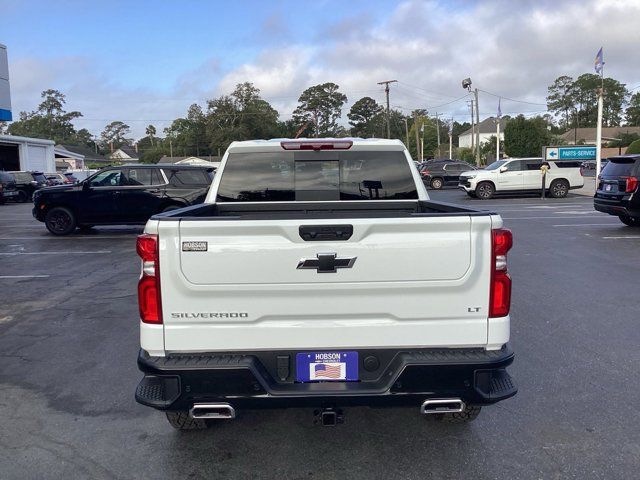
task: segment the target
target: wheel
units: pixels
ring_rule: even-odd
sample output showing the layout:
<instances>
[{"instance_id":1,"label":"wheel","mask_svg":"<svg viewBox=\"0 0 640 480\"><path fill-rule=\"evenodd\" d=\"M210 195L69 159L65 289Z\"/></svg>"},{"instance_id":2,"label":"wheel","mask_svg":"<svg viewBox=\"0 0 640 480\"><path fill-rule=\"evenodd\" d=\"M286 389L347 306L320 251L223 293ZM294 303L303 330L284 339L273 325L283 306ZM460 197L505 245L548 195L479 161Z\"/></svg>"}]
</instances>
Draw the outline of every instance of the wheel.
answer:
<instances>
[{"instance_id":1,"label":"wheel","mask_svg":"<svg viewBox=\"0 0 640 480\"><path fill-rule=\"evenodd\" d=\"M28 201L29 200L29 196L27 192L23 190L19 190L18 193L18 195L16 197L16 201L20 203L24 203Z\"/></svg>"},{"instance_id":2,"label":"wheel","mask_svg":"<svg viewBox=\"0 0 640 480\"><path fill-rule=\"evenodd\" d=\"M443 186L443 180L440 178L433 178L430 183L430 187L433 189L441 189Z\"/></svg>"},{"instance_id":3,"label":"wheel","mask_svg":"<svg viewBox=\"0 0 640 480\"><path fill-rule=\"evenodd\" d=\"M478 406L468 405L464 411L459 413L449 413L431 415L438 421L445 423L454 424L461 424L470 422L476 419L480 413L482 407Z\"/></svg>"},{"instance_id":4,"label":"wheel","mask_svg":"<svg viewBox=\"0 0 640 480\"><path fill-rule=\"evenodd\" d=\"M640 218L631 217L626 215L622 215L620 216L619 217L620 221L626 225L632 227L640 227Z\"/></svg>"},{"instance_id":5,"label":"wheel","mask_svg":"<svg viewBox=\"0 0 640 480\"><path fill-rule=\"evenodd\" d=\"M171 426L178 430L200 430L208 428L205 419L195 419L189 416L188 411L174 411L172 412L165 412L167 419Z\"/></svg>"},{"instance_id":6,"label":"wheel","mask_svg":"<svg viewBox=\"0 0 640 480\"><path fill-rule=\"evenodd\" d=\"M495 188L492 183L488 182L481 182L476 188L475 194L479 198L483 200L487 200L493 197L495 192Z\"/></svg>"},{"instance_id":7,"label":"wheel","mask_svg":"<svg viewBox=\"0 0 640 480\"><path fill-rule=\"evenodd\" d=\"M569 187L570 187L569 183L565 180L554 180L551 184L549 189L549 193L551 197L556 198L562 198L566 197L569 191Z\"/></svg>"},{"instance_id":8,"label":"wheel","mask_svg":"<svg viewBox=\"0 0 640 480\"><path fill-rule=\"evenodd\" d=\"M181 207L176 205L171 205L166 207L159 213L164 213L176 210L183 207Z\"/></svg>"},{"instance_id":9,"label":"wheel","mask_svg":"<svg viewBox=\"0 0 640 480\"><path fill-rule=\"evenodd\" d=\"M61 236L70 234L76 229L76 220L72 211L64 207L55 207L48 211L45 217L45 223L46 227L52 234Z\"/></svg>"}]
</instances>

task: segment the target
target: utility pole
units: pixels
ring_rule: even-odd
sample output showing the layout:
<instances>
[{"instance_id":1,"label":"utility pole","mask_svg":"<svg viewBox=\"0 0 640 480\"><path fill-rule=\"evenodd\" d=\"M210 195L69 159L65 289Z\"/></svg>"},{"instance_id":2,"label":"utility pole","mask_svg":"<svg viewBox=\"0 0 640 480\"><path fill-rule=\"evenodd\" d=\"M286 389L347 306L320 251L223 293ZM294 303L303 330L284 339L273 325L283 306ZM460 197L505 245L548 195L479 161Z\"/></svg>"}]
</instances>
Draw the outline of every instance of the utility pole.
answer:
<instances>
[{"instance_id":1,"label":"utility pole","mask_svg":"<svg viewBox=\"0 0 640 480\"><path fill-rule=\"evenodd\" d=\"M600 74L601 80L601 87L598 92L597 117L596 144L596 171L595 175L596 187L597 189L597 181L601 168L601 157L602 135L603 107L604 85L604 70L603 49L601 48L596 56L595 67L595 71Z\"/></svg>"},{"instance_id":2,"label":"utility pole","mask_svg":"<svg viewBox=\"0 0 640 480\"><path fill-rule=\"evenodd\" d=\"M471 116L471 149L473 153L475 151L474 146L475 142L475 138L474 117L474 101L472 100L467 104L470 106Z\"/></svg>"},{"instance_id":3,"label":"utility pole","mask_svg":"<svg viewBox=\"0 0 640 480\"><path fill-rule=\"evenodd\" d=\"M436 122L437 132L437 138L438 154L440 154L440 145L441 143L440 138L439 119L439 115L436 111L435 113Z\"/></svg>"},{"instance_id":4,"label":"utility pole","mask_svg":"<svg viewBox=\"0 0 640 480\"><path fill-rule=\"evenodd\" d=\"M409 147L409 134L408 125L408 121L407 117L404 117L405 128L406 138L406 144L407 150Z\"/></svg>"},{"instance_id":5,"label":"utility pole","mask_svg":"<svg viewBox=\"0 0 640 480\"><path fill-rule=\"evenodd\" d=\"M390 103L389 96L390 90L389 83L397 83L397 80L390 80L386 81L378 82L378 85L385 85L386 103L386 109L387 131L387 138L390 138L391 134L390 133Z\"/></svg>"},{"instance_id":6,"label":"utility pole","mask_svg":"<svg viewBox=\"0 0 640 480\"><path fill-rule=\"evenodd\" d=\"M452 160L452 138L453 118L451 118L451 122L449 128L449 159Z\"/></svg>"},{"instance_id":7,"label":"utility pole","mask_svg":"<svg viewBox=\"0 0 640 480\"><path fill-rule=\"evenodd\" d=\"M479 123L480 125L479 116L478 90L476 87L474 91L475 97L475 103L476 125L476 164L479 168L480 164L480 131Z\"/></svg>"},{"instance_id":8,"label":"utility pole","mask_svg":"<svg viewBox=\"0 0 640 480\"><path fill-rule=\"evenodd\" d=\"M413 115L414 117L415 141L416 139L416 157L417 155L419 161L421 161L420 154L420 147L419 136L417 118L418 120L417 114L418 113L414 111Z\"/></svg>"}]
</instances>

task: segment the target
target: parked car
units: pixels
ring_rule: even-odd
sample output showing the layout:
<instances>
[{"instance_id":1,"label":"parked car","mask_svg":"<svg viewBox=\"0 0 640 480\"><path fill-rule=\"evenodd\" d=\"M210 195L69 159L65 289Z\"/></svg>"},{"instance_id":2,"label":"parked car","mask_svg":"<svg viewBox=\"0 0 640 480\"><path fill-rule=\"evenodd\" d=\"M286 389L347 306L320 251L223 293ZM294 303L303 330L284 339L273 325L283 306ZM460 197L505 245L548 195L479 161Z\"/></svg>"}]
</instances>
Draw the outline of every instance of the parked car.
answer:
<instances>
[{"instance_id":1,"label":"parked car","mask_svg":"<svg viewBox=\"0 0 640 480\"><path fill-rule=\"evenodd\" d=\"M42 172L17 171L8 172L14 176L17 190L19 191L17 201L20 202L26 202L30 200L37 189L45 187L49 185L48 181Z\"/></svg>"},{"instance_id":2,"label":"parked car","mask_svg":"<svg viewBox=\"0 0 640 480\"><path fill-rule=\"evenodd\" d=\"M168 165L136 165L105 168L77 185L66 185L43 188L35 192L33 214L36 219L44 223L49 231L55 235L66 235L74 231L76 227L89 228L94 225L117 224L144 224L151 215L200 203L204 200L211 182L213 169L208 167Z\"/></svg>"},{"instance_id":3,"label":"parked car","mask_svg":"<svg viewBox=\"0 0 640 480\"><path fill-rule=\"evenodd\" d=\"M65 183L74 184L75 184L79 182L79 179L72 173L74 172L66 172L62 174L67 178L65 179L69 180Z\"/></svg>"},{"instance_id":4,"label":"parked car","mask_svg":"<svg viewBox=\"0 0 640 480\"><path fill-rule=\"evenodd\" d=\"M19 195L16 185L15 177L11 173L3 171L0 171L0 203L4 203L8 200L17 200Z\"/></svg>"},{"instance_id":5,"label":"parked car","mask_svg":"<svg viewBox=\"0 0 640 480\"><path fill-rule=\"evenodd\" d=\"M541 158L499 159L483 169L465 172L460 175L459 188L465 191L469 196L486 200L492 198L495 194L512 193L540 192L542 188L541 166L546 163L549 168L546 175L545 189L552 198L562 198L567 196L569 190L584 187L584 180L580 167L580 161L545 161Z\"/></svg>"},{"instance_id":6,"label":"parked car","mask_svg":"<svg viewBox=\"0 0 640 480\"><path fill-rule=\"evenodd\" d=\"M430 201L425 187L415 175L408 151L399 140L357 139L233 141L204 204L151 218L136 243L143 267L138 285L141 341L137 365L145 373L135 392L137 402L166 412L169 423L177 429L205 428L209 421L234 418L236 410L304 406L319 410L318 419L322 425L336 425L341 406L411 406L418 412L456 423L476 419L482 407L515 396L517 389L506 368L514 358L509 342L511 279L507 273L507 253L512 245L511 231L504 229L499 214Z\"/></svg>"},{"instance_id":7,"label":"parked car","mask_svg":"<svg viewBox=\"0 0 640 480\"><path fill-rule=\"evenodd\" d=\"M46 177L48 181L50 186L57 185L61 185L73 183L72 181L67 178L64 174L60 173L45 173L45 177Z\"/></svg>"},{"instance_id":8,"label":"parked car","mask_svg":"<svg viewBox=\"0 0 640 480\"><path fill-rule=\"evenodd\" d=\"M609 161L598 178L598 184L594 199L594 206L595 210L617 216L626 225L640 228L640 155L625 155L616 157L610 157Z\"/></svg>"},{"instance_id":9,"label":"parked car","mask_svg":"<svg viewBox=\"0 0 640 480\"><path fill-rule=\"evenodd\" d=\"M446 186L457 186L459 182L459 177L463 172L467 172L471 170L475 170L477 168L465 162L457 161L450 161L436 161L426 164L424 168L420 171L424 184L434 189L440 189Z\"/></svg>"}]
</instances>

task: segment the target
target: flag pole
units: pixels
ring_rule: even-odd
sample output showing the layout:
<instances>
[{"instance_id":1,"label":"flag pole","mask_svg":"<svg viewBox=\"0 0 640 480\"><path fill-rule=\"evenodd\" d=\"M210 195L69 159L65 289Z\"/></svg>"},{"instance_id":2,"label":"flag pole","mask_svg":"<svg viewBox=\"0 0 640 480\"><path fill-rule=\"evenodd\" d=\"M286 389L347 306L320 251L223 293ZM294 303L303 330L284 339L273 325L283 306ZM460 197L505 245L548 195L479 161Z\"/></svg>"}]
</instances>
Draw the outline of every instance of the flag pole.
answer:
<instances>
[{"instance_id":1,"label":"flag pole","mask_svg":"<svg viewBox=\"0 0 640 480\"><path fill-rule=\"evenodd\" d=\"M602 133L603 102L604 84L604 68L603 53L601 49L597 57L600 63L599 66L599 72L601 76L601 87L598 94L597 115L596 147L596 171L595 180L597 189L598 178L601 170L601 155Z\"/></svg>"},{"instance_id":2,"label":"flag pole","mask_svg":"<svg viewBox=\"0 0 640 480\"><path fill-rule=\"evenodd\" d=\"M500 132L501 112L500 99L499 97L498 112L496 123L496 160L500 160Z\"/></svg>"}]
</instances>

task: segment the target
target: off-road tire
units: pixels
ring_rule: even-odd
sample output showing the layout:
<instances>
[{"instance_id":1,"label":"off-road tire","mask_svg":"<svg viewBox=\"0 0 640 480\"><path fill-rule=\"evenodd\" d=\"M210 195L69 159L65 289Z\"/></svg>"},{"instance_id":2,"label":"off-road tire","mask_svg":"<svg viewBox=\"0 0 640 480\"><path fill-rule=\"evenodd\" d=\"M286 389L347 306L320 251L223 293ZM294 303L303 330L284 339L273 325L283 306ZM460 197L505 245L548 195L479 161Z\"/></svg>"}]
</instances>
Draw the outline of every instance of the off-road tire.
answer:
<instances>
[{"instance_id":1,"label":"off-road tire","mask_svg":"<svg viewBox=\"0 0 640 480\"><path fill-rule=\"evenodd\" d=\"M431 179L430 183L430 187L435 190L443 189L442 188L445 182L440 178L436 177L436 178Z\"/></svg>"},{"instance_id":2,"label":"off-road tire","mask_svg":"<svg viewBox=\"0 0 640 480\"><path fill-rule=\"evenodd\" d=\"M468 405L464 411L459 413L455 413L433 414L434 419L443 423L454 424L461 424L470 422L476 419L480 413L482 407L478 406Z\"/></svg>"},{"instance_id":3,"label":"off-road tire","mask_svg":"<svg viewBox=\"0 0 640 480\"><path fill-rule=\"evenodd\" d=\"M29 195L26 191L22 190L18 190L18 194L16 197L16 202L21 203L26 203L29 199Z\"/></svg>"},{"instance_id":4,"label":"off-road tire","mask_svg":"<svg viewBox=\"0 0 640 480\"><path fill-rule=\"evenodd\" d=\"M178 430L202 430L207 428L206 420L202 419L195 419L189 416L188 411L174 411L170 412L166 412L166 417L171 426Z\"/></svg>"},{"instance_id":5,"label":"off-road tire","mask_svg":"<svg viewBox=\"0 0 640 480\"><path fill-rule=\"evenodd\" d=\"M561 179L557 180L554 180L551 184L549 188L549 195L553 198L565 198L569 191L570 185L566 180Z\"/></svg>"},{"instance_id":6,"label":"off-road tire","mask_svg":"<svg viewBox=\"0 0 640 480\"><path fill-rule=\"evenodd\" d=\"M478 184L476 188L475 193L478 198L482 200L487 200L491 199L494 195L495 189L494 185L490 182L485 181Z\"/></svg>"},{"instance_id":7,"label":"off-road tire","mask_svg":"<svg viewBox=\"0 0 640 480\"><path fill-rule=\"evenodd\" d=\"M620 221L626 225L632 227L640 227L640 218L636 218L625 215L620 215L622 216L619 216Z\"/></svg>"},{"instance_id":8,"label":"off-road tire","mask_svg":"<svg viewBox=\"0 0 640 480\"><path fill-rule=\"evenodd\" d=\"M55 207L49 210L45 216L45 226L53 235L62 236L72 233L75 229L77 224L75 216L71 210L65 207Z\"/></svg>"}]
</instances>

